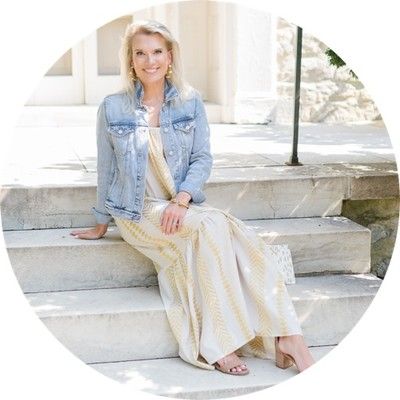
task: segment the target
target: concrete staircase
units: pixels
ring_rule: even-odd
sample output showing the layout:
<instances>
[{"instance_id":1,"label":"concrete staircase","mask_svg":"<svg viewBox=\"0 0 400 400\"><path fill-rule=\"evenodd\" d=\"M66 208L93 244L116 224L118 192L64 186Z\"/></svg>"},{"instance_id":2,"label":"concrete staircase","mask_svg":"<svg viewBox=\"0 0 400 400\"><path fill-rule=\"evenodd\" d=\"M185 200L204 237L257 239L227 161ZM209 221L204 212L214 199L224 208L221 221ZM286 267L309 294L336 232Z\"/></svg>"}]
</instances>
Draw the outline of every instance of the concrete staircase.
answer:
<instances>
[{"instance_id":1,"label":"concrete staircase","mask_svg":"<svg viewBox=\"0 0 400 400\"><path fill-rule=\"evenodd\" d=\"M277 369L271 360L245 359L252 371L247 377L236 377L194 367L179 359L177 344L171 332L159 293L155 271L151 262L122 240L115 225L111 225L105 238L93 241L77 240L70 235L71 228L93 226L94 220L89 210L95 201L95 184L2 188L2 212L4 235L12 266L29 303L46 326L72 353L104 375L152 393L173 397L207 399L239 395L270 387L297 374L294 367L284 370ZM287 243L291 249L296 275L296 285L287 285L308 344L317 360L324 356L342 340L365 312L380 286L381 280L370 274L370 231L340 215L342 202L345 198L387 197L387 179L398 179L395 175L365 173L362 177L342 167L312 166L303 167L223 168L215 171L206 187L207 203L225 210L242 219L269 244Z\"/></svg>"}]
</instances>

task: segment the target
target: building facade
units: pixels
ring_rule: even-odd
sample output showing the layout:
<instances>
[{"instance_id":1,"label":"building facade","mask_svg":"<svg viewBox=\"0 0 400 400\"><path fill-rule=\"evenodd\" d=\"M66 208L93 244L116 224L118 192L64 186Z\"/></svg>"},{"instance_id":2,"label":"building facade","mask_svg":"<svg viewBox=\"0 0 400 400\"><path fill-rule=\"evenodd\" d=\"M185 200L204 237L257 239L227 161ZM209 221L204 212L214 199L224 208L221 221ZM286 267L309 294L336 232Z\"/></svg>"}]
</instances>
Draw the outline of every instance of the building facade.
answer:
<instances>
[{"instance_id":1,"label":"building facade","mask_svg":"<svg viewBox=\"0 0 400 400\"><path fill-rule=\"evenodd\" d=\"M66 52L49 70L26 105L97 105L105 95L121 90L118 53L121 38L127 24L139 19L154 19L166 24L180 44L185 77L204 97L210 122L221 123L285 123L291 121L293 94L295 26L276 16L231 3L211 1L185 1L150 7L116 19L101 27ZM305 33L303 43L302 91L301 96L301 120L313 122L338 122L360 120L373 120L379 118L379 112L360 82L349 75L347 71L338 71L329 64L324 52L326 45Z\"/></svg>"}]
</instances>

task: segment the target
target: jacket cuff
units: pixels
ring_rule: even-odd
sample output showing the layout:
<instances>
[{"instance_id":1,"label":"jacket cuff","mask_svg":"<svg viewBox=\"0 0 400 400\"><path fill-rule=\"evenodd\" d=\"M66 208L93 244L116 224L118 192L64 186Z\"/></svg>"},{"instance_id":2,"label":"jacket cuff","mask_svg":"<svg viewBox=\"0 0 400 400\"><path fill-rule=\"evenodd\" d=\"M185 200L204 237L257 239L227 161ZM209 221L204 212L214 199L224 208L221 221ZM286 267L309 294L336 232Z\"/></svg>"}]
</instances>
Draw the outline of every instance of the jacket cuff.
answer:
<instances>
[{"instance_id":1,"label":"jacket cuff","mask_svg":"<svg viewBox=\"0 0 400 400\"><path fill-rule=\"evenodd\" d=\"M188 192L191 196L191 200L189 201L196 203L201 202L203 201L203 197L200 192L200 191L196 189L191 185L187 183L183 182L179 187L178 192L183 191Z\"/></svg>"},{"instance_id":2,"label":"jacket cuff","mask_svg":"<svg viewBox=\"0 0 400 400\"><path fill-rule=\"evenodd\" d=\"M98 224L108 224L112 219L113 218L111 214L106 214L99 211L94 207L93 206L91 210L95 217Z\"/></svg>"}]
</instances>

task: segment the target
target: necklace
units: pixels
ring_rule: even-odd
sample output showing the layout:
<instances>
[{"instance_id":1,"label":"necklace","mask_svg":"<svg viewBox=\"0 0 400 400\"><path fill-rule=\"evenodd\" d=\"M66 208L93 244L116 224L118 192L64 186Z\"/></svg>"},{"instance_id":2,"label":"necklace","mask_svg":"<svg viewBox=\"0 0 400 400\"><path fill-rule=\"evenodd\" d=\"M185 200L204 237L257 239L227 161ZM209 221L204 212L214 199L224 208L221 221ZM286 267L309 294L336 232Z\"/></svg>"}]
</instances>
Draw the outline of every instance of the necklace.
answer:
<instances>
[{"instance_id":1,"label":"necklace","mask_svg":"<svg viewBox=\"0 0 400 400\"><path fill-rule=\"evenodd\" d=\"M160 99L155 101L149 102L144 102L144 101L142 102L143 104L146 108L150 108L150 107L154 108L161 105L163 103L163 99Z\"/></svg>"}]
</instances>

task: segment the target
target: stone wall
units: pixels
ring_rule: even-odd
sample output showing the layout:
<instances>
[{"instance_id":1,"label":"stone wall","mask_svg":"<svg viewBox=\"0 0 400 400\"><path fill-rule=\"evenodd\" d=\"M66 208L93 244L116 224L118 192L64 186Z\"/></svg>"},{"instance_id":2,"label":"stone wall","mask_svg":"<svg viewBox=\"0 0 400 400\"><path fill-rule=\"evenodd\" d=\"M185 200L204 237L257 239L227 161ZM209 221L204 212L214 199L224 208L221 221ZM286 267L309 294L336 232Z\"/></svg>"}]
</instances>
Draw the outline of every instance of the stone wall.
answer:
<instances>
[{"instance_id":1,"label":"stone wall","mask_svg":"<svg viewBox=\"0 0 400 400\"><path fill-rule=\"evenodd\" d=\"M361 82L350 75L348 66L337 69L329 64L327 57L324 53L327 46L303 30L302 72L300 118L304 122L316 122L335 123L355 121L369 121L380 119L379 111ZM295 27L279 17L277 29L277 80L278 104L273 117L274 122L281 123L291 122L292 117L295 56L295 47L296 31ZM340 49L333 49L340 57Z\"/></svg>"},{"instance_id":2,"label":"stone wall","mask_svg":"<svg viewBox=\"0 0 400 400\"><path fill-rule=\"evenodd\" d=\"M385 275L391 259L396 239L399 216L399 198L387 198L389 199L367 200L347 200L343 202L342 215L366 227L371 230L371 272L382 279Z\"/></svg>"}]
</instances>

